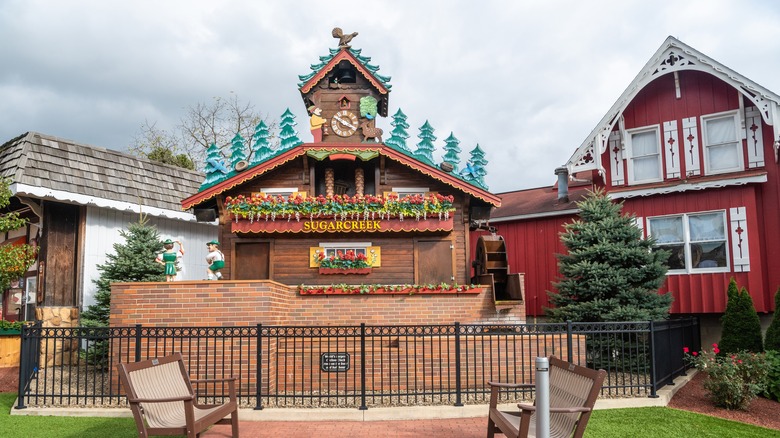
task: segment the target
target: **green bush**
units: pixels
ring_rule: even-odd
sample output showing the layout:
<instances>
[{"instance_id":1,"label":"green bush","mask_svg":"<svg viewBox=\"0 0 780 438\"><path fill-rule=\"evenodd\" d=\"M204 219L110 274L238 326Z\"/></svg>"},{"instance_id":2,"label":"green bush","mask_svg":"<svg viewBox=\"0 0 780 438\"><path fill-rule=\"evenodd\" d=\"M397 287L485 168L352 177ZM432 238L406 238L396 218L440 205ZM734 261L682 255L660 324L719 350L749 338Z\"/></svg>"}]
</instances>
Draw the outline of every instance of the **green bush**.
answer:
<instances>
[{"instance_id":1,"label":"green bush","mask_svg":"<svg viewBox=\"0 0 780 438\"><path fill-rule=\"evenodd\" d=\"M716 406L732 410L736 409L745 410L753 399L759 394L763 392L766 386L767 370L765 355L745 351L728 355L722 353L717 344L713 344L712 350L686 354L686 360L698 370L707 374L708 378L704 383L704 387L708 392L713 402ZM687 346L684 353L689 353Z\"/></svg>"},{"instance_id":2,"label":"green bush","mask_svg":"<svg viewBox=\"0 0 780 438\"><path fill-rule=\"evenodd\" d=\"M24 323L23 321L15 321L13 322L4 320L0 320L0 330L20 330L21 328Z\"/></svg>"},{"instance_id":3,"label":"green bush","mask_svg":"<svg viewBox=\"0 0 780 438\"><path fill-rule=\"evenodd\" d=\"M722 325L722 337L719 343L720 349L724 354L735 353L740 351L763 352L763 347L760 322L751 297L744 287L739 291L735 278L731 278L727 292L728 298L726 310L721 319Z\"/></svg>"},{"instance_id":4,"label":"green bush","mask_svg":"<svg viewBox=\"0 0 780 438\"><path fill-rule=\"evenodd\" d=\"M780 351L780 317L777 315L780 310L780 287L779 287L774 297L775 307L774 315L771 323L766 332L764 346L766 350L773 350Z\"/></svg>"},{"instance_id":5,"label":"green bush","mask_svg":"<svg viewBox=\"0 0 780 438\"><path fill-rule=\"evenodd\" d=\"M767 398L777 401L780 401L780 351L767 351L765 355L766 359L766 367L768 373L766 383L766 389L761 395Z\"/></svg>"}]
</instances>

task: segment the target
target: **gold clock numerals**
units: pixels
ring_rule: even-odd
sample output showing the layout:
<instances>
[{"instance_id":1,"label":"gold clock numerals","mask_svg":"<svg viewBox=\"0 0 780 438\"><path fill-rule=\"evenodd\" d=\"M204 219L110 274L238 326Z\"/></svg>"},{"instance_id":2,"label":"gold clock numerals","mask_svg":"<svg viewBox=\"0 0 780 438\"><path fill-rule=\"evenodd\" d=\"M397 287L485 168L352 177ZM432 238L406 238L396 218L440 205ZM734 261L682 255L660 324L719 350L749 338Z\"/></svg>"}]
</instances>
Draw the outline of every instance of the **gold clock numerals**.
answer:
<instances>
[{"instance_id":1,"label":"gold clock numerals","mask_svg":"<svg viewBox=\"0 0 780 438\"><path fill-rule=\"evenodd\" d=\"M340 110L331 117L331 128L336 135L343 137L347 137L352 135L358 130L358 117L352 112L345 110Z\"/></svg>"}]
</instances>

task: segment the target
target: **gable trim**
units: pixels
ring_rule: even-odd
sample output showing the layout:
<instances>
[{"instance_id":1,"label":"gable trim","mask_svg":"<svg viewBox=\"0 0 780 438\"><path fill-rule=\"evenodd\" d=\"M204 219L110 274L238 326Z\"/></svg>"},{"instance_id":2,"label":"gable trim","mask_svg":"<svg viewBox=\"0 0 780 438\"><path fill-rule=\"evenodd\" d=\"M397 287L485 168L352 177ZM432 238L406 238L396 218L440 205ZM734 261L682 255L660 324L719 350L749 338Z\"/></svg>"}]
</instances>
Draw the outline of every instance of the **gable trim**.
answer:
<instances>
[{"instance_id":1,"label":"gable trim","mask_svg":"<svg viewBox=\"0 0 780 438\"><path fill-rule=\"evenodd\" d=\"M617 199L656 195L661 194L676 193L697 190L701 190L713 188L718 188L756 183L763 183L767 182L767 173L762 174L725 180L721 179L717 180L693 183L686 183L670 186L657 187L633 190L619 191L612 191L607 194L610 199Z\"/></svg>"},{"instance_id":2,"label":"gable trim","mask_svg":"<svg viewBox=\"0 0 780 438\"><path fill-rule=\"evenodd\" d=\"M346 60L352 64L355 68L359 70L364 77L383 95L388 94L389 90L379 81L375 78L373 74L367 70L363 64L359 61L346 48L343 49L335 56L321 69L310 79L300 87L300 93L307 93L343 60Z\"/></svg>"},{"instance_id":3,"label":"gable trim","mask_svg":"<svg viewBox=\"0 0 780 438\"><path fill-rule=\"evenodd\" d=\"M701 71L717 77L738 90L741 95L748 98L758 108L765 123L774 127L775 142L780 141L780 123L776 123L780 115L780 96L678 40L670 35L642 69L566 163L570 174L588 170L598 170L600 174L604 175L605 170L599 157L606 151L610 134L623 112L638 93L651 82L657 78L668 73L690 70Z\"/></svg>"},{"instance_id":4,"label":"gable trim","mask_svg":"<svg viewBox=\"0 0 780 438\"><path fill-rule=\"evenodd\" d=\"M148 214L152 216L193 222L197 222L194 214L181 211L177 211L142 205L79 194L46 188L38 186L31 186L18 183L14 183L9 187L13 196L60 201L67 203L73 203L86 206L93 206L128 212Z\"/></svg>"}]
</instances>

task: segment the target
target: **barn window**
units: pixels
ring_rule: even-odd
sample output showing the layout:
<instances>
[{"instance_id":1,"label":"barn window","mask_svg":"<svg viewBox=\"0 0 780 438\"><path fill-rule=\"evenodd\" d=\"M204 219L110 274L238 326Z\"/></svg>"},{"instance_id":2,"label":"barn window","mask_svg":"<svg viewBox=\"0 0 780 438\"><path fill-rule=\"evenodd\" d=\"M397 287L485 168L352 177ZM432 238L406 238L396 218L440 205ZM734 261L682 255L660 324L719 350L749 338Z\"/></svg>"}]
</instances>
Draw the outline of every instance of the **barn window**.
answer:
<instances>
[{"instance_id":1,"label":"barn window","mask_svg":"<svg viewBox=\"0 0 780 438\"><path fill-rule=\"evenodd\" d=\"M705 168L707 174L714 174L740 171L744 169L744 163L742 147L738 129L739 121L737 111L706 116L702 116Z\"/></svg>"},{"instance_id":2,"label":"barn window","mask_svg":"<svg viewBox=\"0 0 780 438\"><path fill-rule=\"evenodd\" d=\"M662 172L661 157L659 135L659 127L656 126L649 129L645 128L628 131L627 143L628 171L629 183L633 184L637 184L662 181Z\"/></svg>"},{"instance_id":3,"label":"barn window","mask_svg":"<svg viewBox=\"0 0 780 438\"><path fill-rule=\"evenodd\" d=\"M680 274L695 272L720 272L728 270L728 259L726 229L726 217L724 211L710 212L648 218L649 235L656 239L656 248L668 250L671 254L668 261L669 273Z\"/></svg>"}]
</instances>

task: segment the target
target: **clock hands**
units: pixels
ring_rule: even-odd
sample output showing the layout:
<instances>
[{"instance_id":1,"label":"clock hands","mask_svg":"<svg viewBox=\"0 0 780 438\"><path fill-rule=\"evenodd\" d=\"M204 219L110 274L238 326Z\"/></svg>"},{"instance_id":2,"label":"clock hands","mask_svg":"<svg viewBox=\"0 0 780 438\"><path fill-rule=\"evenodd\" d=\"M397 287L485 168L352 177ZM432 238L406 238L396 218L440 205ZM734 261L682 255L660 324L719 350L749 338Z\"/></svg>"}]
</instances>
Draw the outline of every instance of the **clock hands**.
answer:
<instances>
[{"instance_id":1,"label":"clock hands","mask_svg":"<svg viewBox=\"0 0 780 438\"><path fill-rule=\"evenodd\" d=\"M346 120L345 120L337 115L334 115L333 118L342 124L354 130L357 130L357 127L353 125L353 124Z\"/></svg>"}]
</instances>

